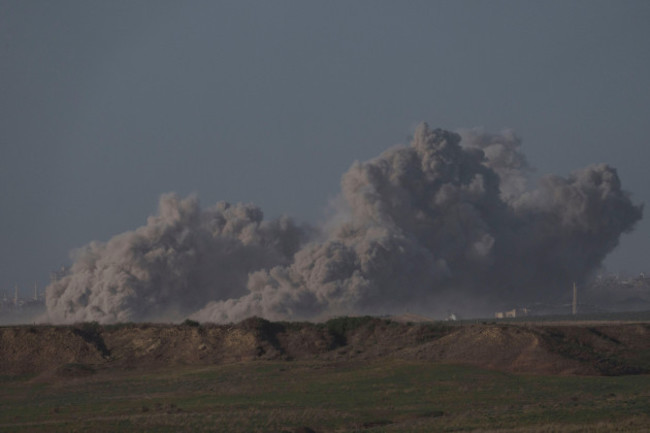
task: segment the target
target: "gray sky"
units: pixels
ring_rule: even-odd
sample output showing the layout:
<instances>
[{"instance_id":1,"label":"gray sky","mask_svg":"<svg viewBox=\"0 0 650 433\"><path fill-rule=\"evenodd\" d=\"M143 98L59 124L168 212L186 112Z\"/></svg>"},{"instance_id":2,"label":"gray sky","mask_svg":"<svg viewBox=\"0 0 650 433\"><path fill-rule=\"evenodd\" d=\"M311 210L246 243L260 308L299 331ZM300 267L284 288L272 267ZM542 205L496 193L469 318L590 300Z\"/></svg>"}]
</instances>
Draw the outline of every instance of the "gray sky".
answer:
<instances>
[{"instance_id":1,"label":"gray sky","mask_svg":"<svg viewBox=\"0 0 650 433\"><path fill-rule=\"evenodd\" d=\"M491 132L511 127L523 138L523 149L538 174L564 174L592 163L605 162L617 168L623 184L636 202L650 202L650 149L646 131L650 114L650 1L339 1L317 2L287 1L139 1L1 1L0 8L0 290L9 290L16 282L27 293L37 280L42 288L51 271L68 262L71 249L143 225L163 192L197 193L205 206L221 200L255 202L271 217L285 213L303 222L323 219L328 201L338 193L340 176L356 160L367 160L396 143L404 143L419 121L447 129L482 127ZM646 217L605 262L610 271L650 272L650 225Z\"/></svg>"}]
</instances>

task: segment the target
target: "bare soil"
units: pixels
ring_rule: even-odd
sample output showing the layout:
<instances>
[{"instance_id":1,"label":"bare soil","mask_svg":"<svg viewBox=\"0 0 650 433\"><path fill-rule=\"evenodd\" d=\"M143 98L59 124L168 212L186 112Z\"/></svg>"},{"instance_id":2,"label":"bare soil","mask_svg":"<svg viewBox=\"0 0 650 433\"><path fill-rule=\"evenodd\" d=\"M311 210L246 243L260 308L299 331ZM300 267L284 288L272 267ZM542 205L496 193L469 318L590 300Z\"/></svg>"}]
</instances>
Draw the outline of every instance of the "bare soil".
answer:
<instances>
[{"instance_id":1,"label":"bare soil","mask_svg":"<svg viewBox=\"0 0 650 433\"><path fill-rule=\"evenodd\" d=\"M442 322L410 323L370 317L335 318L325 323L276 323L257 318L248 319L235 325L199 324L191 321L181 325L143 324L100 325L93 322L67 326L20 326L0 327L0 376L43 375L64 379L85 376L99 370L152 369L183 365L209 365L261 360L304 360L317 359L336 362L377 360L383 358L466 364L507 372L547 375L613 375L646 374L650 372L650 323L569 323L565 324L521 323L487 323L455 325Z\"/></svg>"}]
</instances>

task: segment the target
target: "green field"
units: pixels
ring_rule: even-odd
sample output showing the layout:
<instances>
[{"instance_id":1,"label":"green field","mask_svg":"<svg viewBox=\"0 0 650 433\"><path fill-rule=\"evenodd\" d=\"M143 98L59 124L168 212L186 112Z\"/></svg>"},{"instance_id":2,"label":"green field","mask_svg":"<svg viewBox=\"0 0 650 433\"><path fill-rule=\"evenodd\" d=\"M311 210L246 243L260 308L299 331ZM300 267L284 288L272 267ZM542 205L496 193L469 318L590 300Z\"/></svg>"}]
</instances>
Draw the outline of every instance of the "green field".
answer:
<instances>
[{"instance_id":1,"label":"green field","mask_svg":"<svg viewBox=\"0 0 650 433\"><path fill-rule=\"evenodd\" d=\"M163 369L149 372L104 370L93 373L86 365L68 365L55 375L44 377L0 378L0 432L309 432L450 432L454 431L575 432L648 431L650 424L650 376L593 377L516 375L465 366L408 361L379 360L371 362L261 361L203 367L192 366Z\"/></svg>"}]
</instances>

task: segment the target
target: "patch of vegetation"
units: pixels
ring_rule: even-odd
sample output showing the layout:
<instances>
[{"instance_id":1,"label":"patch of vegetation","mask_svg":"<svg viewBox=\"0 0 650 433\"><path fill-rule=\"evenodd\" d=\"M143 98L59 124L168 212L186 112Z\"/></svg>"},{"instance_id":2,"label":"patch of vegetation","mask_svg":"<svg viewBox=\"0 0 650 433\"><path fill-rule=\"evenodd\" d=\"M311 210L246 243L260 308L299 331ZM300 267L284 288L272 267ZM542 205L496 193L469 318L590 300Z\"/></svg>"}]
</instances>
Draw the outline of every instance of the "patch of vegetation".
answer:
<instances>
[{"instance_id":1,"label":"patch of vegetation","mask_svg":"<svg viewBox=\"0 0 650 433\"><path fill-rule=\"evenodd\" d=\"M422 331L417 338L417 343L424 343L430 341L436 340L443 337L447 335L454 330L454 326L450 325L440 322L434 322L432 323L425 323L420 325Z\"/></svg>"},{"instance_id":2,"label":"patch of vegetation","mask_svg":"<svg viewBox=\"0 0 650 433\"><path fill-rule=\"evenodd\" d=\"M85 322L77 324L73 327L73 332L84 340L97 348L104 358L110 358L111 353L106 345L102 336L102 326L98 322L95 321L91 322Z\"/></svg>"},{"instance_id":3,"label":"patch of vegetation","mask_svg":"<svg viewBox=\"0 0 650 433\"><path fill-rule=\"evenodd\" d=\"M635 365L631 365L627 362L614 355L598 351L590 344L585 341L573 339L560 330L556 329L550 329L541 335L542 339L549 350L570 359L576 360L582 363L592 365L602 374L606 376L631 375L635 375L648 373L648 369ZM601 338L605 335L596 331ZM593 329L589 330L594 333Z\"/></svg>"},{"instance_id":4,"label":"patch of vegetation","mask_svg":"<svg viewBox=\"0 0 650 433\"><path fill-rule=\"evenodd\" d=\"M596 328L591 327L587 329L595 335L603 339L613 343L617 345L619 345L622 343L617 339L605 334Z\"/></svg>"},{"instance_id":5,"label":"patch of vegetation","mask_svg":"<svg viewBox=\"0 0 650 433\"><path fill-rule=\"evenodd\" d=\"M130 329L135 328L141 326L141 324L140 323L130 322L120 322L116 323L103 325L103 329L106 331L114 331L122 329Z\"/></svg>"},{"instance_id":6,"label":"patch of vegetation","mask_svg":"<svg viewBox=\"0 0 650 433\"><path fill-rule=\"evenodd\" d=\"M275 322L285 331L300 331L301 329L314 327L318 326L311 322L301 321L294 322L286 321Z\"/></svg>"},{"instance_id":7,"label":"patch of vegetation","mask_svg":"<svg viewBox=\"0 0 650 433\"><path fill-rule=\"evenodd\" d=\"M199 328L202 325L197 321L195 321L188 318L184 322L183 320L182 325L189 327Z\"/></svg>"},{"instance_id":8,"label":"patch of vegetation","mask_svg":"<svg viewBox=\"0 0 650 433\"><path fill-rule=\"evenodd\" d=\"M373 326L380 320L371 316L365 316L353 317L343 316L341 317L333 318L325 322L324 326L333 338L336 347L347 345L347 338L349 333L364 326Z\"/></svg>"},{"instance_id":9,"label":"patch of vegetation","mask_svg":"<svg viewBox=\"0 0 650 433\"><path fill-rule=\"evenodd\" d=\"M571 377L519 376L465 366L386 360L372 363L276 362L256 362L196 367L187 366L143 373L117 371L97 372L90 378L79 376L74 381L46 383L33 381L5 381L0 389L0 432L65 432L80 431L109 432L167 432L188 431L201 433L224 431L235 433L252 432L404 432L483 431L517 433L540 432L615 431L644 432L650 422L646 404L650 396L650 377ZM84 370L84 364L70 364L66 368Z\"/></svg>"},{"instance_id":10,"label":"patch of vegetation","mask_svg":"<svg viewBox=\"0 0 650 433\"><path fill-rule=\"evenodd\" d=\"M253 333L264 343L268 343L273 349L279 353L284 351L277 337L277 333L284 332L285 329L283 324L278 322L271 322L265 319L256 316L243 320L238 325L240 328ZM262 344L257 348L258 356L261 356L268 351Z\"/></svg>"}]
</instances>

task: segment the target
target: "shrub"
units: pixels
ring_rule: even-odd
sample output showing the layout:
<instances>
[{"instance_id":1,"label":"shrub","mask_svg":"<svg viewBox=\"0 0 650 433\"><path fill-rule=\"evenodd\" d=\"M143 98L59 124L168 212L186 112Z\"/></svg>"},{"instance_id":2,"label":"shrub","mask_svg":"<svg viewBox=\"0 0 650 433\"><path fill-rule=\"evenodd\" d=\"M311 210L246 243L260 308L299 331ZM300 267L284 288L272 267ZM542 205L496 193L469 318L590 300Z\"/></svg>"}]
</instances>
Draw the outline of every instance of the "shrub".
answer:
<instances>
[{"instance_id":1,"label":"shrub","mask_svg":"<svg viewBox=\"0 0 650 433\"><path fill-rule=\"evenodd\" d=\"M370 316L353 317L343 316L328 320L325 324L326 329L334 339L337 345L341 346L347 344L347 334L350 332L370 323L374 323L377 319Z\"/></svg>"},{"instance_id":2,"label":"shrub","mask_svg":"<svg viewBox=\"0 0 650 433\"><path fill-rule=\"evenodd\" d=\"M182 323L184 326L193 327L199 327L201 326L199 322L197 321L192 320L188 318Z\"/></svg>"}]
</instances>

